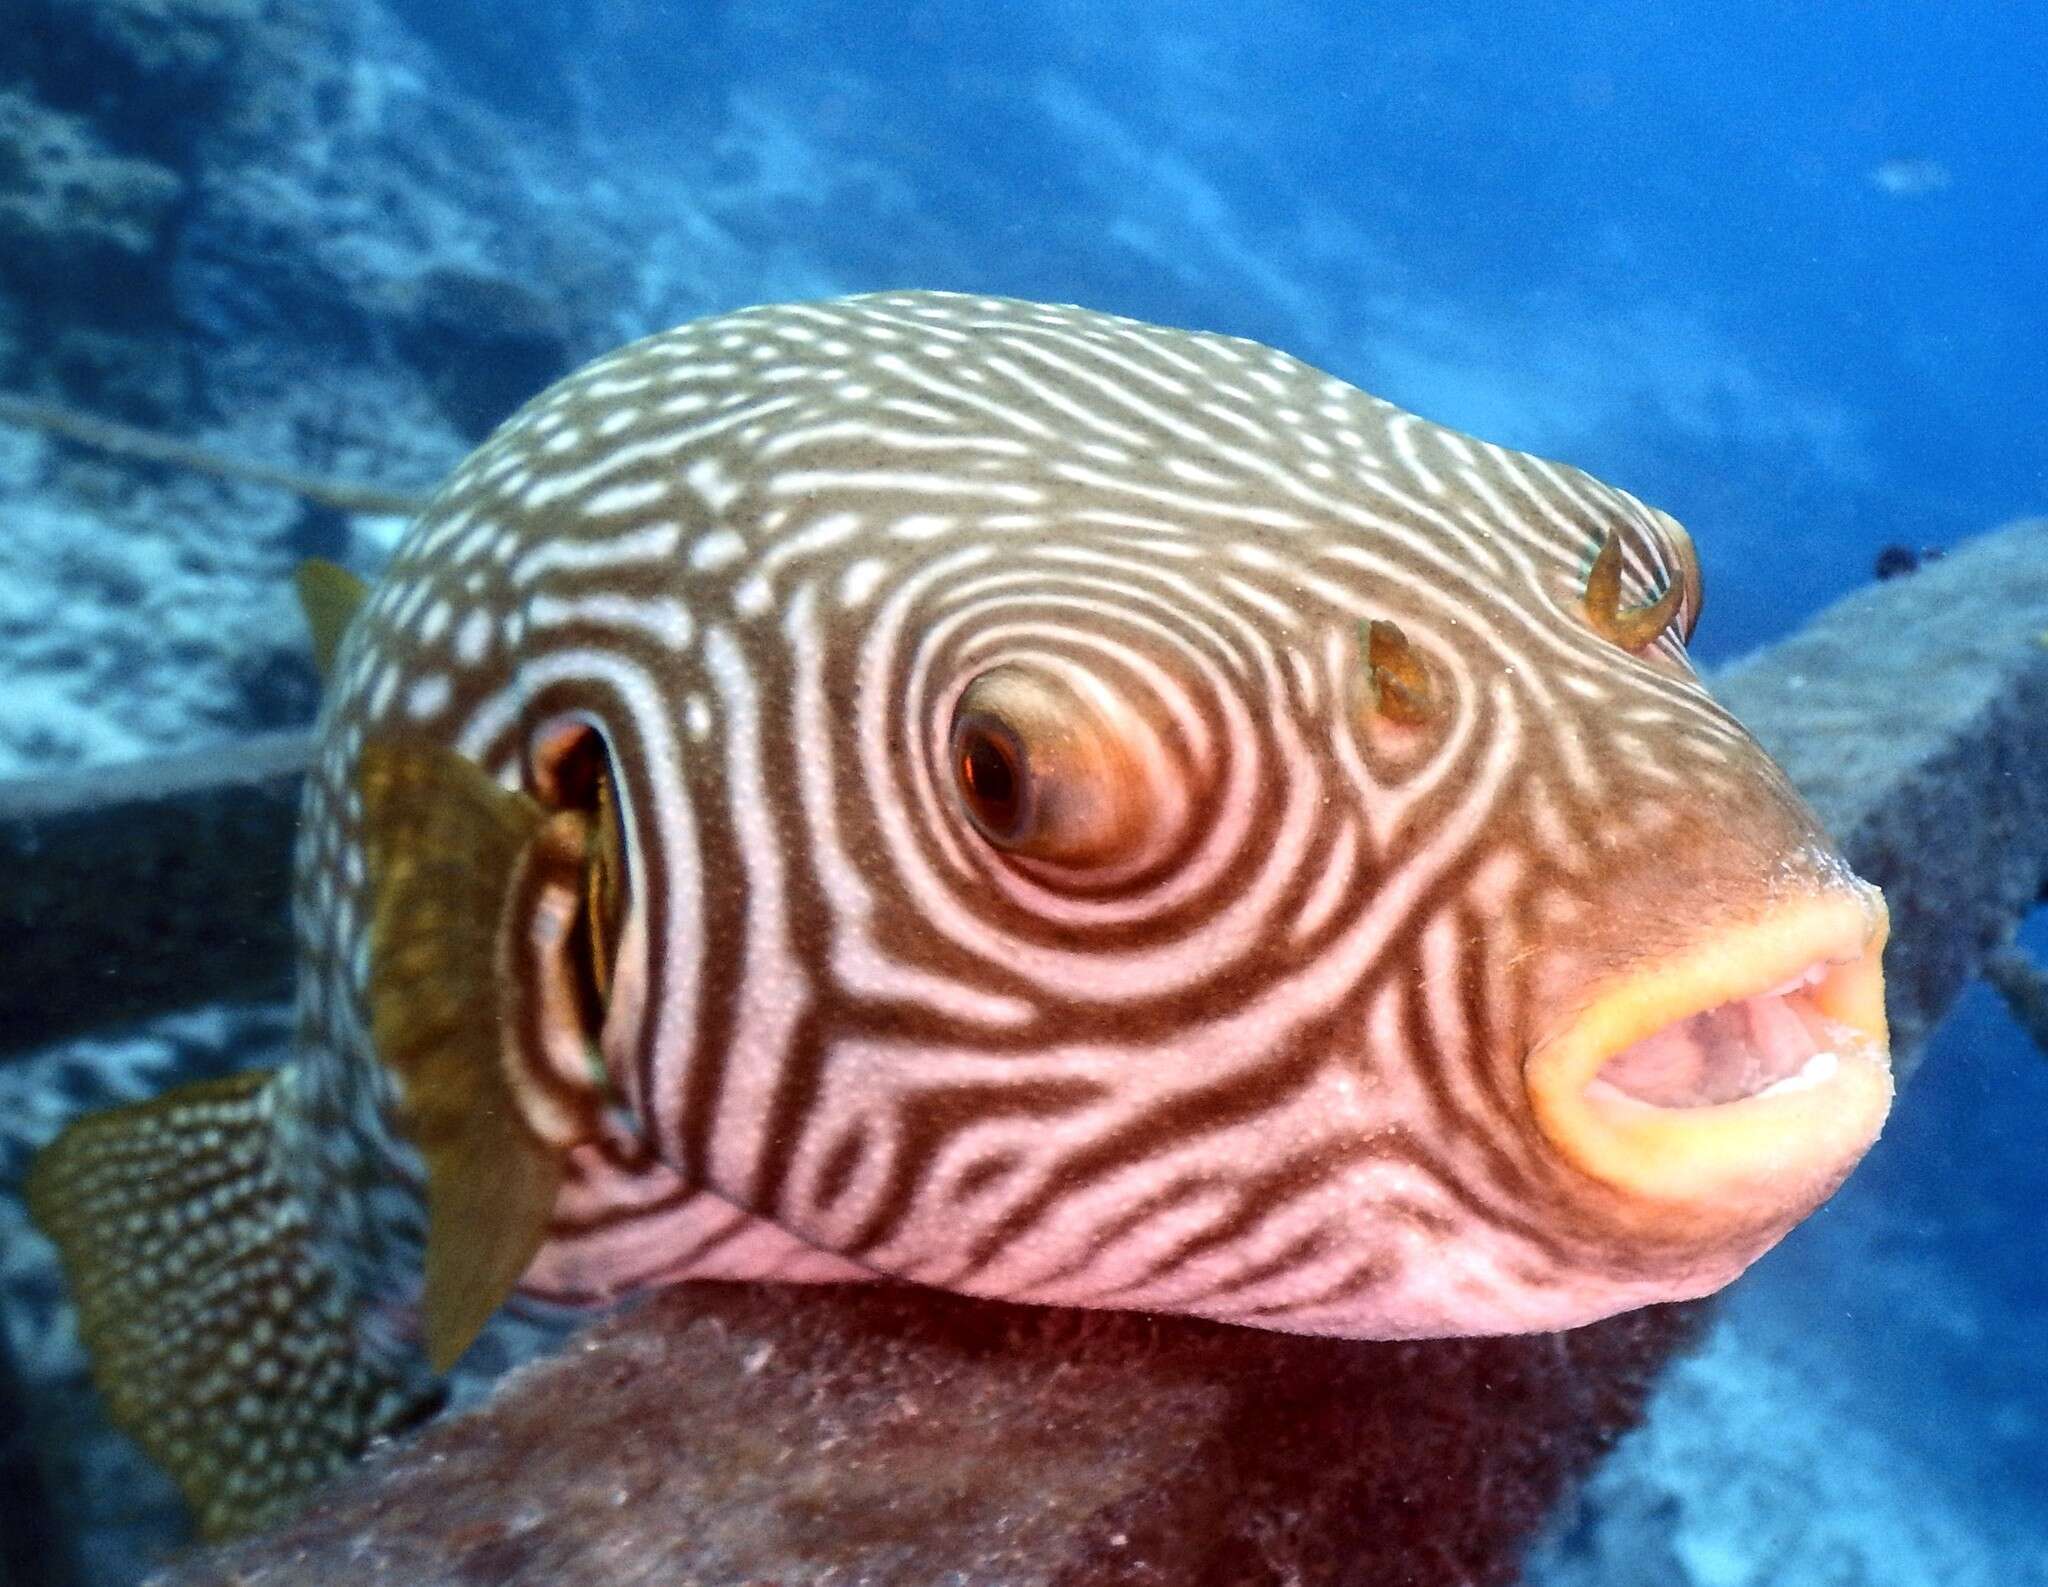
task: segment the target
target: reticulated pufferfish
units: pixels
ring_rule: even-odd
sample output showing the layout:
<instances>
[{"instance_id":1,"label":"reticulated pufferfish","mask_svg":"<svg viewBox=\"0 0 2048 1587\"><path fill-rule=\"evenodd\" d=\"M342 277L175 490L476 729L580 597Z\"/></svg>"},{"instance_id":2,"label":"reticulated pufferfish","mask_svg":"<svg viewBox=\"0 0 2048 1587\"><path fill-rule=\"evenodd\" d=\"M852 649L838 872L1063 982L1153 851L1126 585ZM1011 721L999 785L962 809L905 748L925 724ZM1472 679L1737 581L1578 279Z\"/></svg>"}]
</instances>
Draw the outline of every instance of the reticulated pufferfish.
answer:
<instances>
[{"instance_id":1,"label":"reticulated pufferfish","mask_svg":"<svg viewBox=\"0 0 2048 1587\"><path fill-rule=\"evenodd\" d=\"M1829 1194L1877 1135L1891 1098L1879 959L1886 917L1774 764L1700 685L1683 648L1702 600L1693 547L1674 520L1575 470L1450 433L1264 346L1057 306L900 292L723 314L615 351L534 399L453 473L366 596L333 568L302 578L330 679L297 847L298 1045L292 1062L79 1121L35 1162L31 1205L62 1249L100 1379L119 1418L174 1472L214 1533L263 1519L415 1402L512 1291L587 1302L689 1277L899 1279L1014 1300L1193 1314L1266 1328L1374 1338L1548 1330L1723 1285Z\"/></svg>"}]
</instances>

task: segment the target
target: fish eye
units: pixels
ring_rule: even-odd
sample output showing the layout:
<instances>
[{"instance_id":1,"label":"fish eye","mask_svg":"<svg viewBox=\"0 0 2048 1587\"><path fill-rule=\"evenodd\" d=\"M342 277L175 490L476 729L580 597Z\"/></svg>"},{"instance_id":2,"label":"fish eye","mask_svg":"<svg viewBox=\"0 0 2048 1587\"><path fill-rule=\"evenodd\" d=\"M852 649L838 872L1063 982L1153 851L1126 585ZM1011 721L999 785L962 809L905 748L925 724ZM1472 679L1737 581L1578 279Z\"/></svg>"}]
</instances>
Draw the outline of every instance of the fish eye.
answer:
<instances>
[{"instance_id":1,"label":"fish eye","mask_svg":"<svg viewBox=\"0 0 2048 1587\"><path fill-rule=\"evenodd\" d=\"M956 782L964 806L977 828L994 843L1005 846L1021 838L1026 810L1027 774L1025 757L1013 731L983 712L963 713L954 726L952 758Z\"/></svg>"},{"instance_id":2,"label":"fish eye","mask_svg":"<svg viewBox=\"0 0 2048 1587\"><path fill-rule=\"evenodd\" d=\"M1094 870L1129 863L1143 855L1175 805L1172 776L1155 737L1113 688L1069 664L1004 661L977 674L956 699L946 741L948 772L961 813L981 838L1011 859L1069 870Z\"/></svg>"}]
</instances>

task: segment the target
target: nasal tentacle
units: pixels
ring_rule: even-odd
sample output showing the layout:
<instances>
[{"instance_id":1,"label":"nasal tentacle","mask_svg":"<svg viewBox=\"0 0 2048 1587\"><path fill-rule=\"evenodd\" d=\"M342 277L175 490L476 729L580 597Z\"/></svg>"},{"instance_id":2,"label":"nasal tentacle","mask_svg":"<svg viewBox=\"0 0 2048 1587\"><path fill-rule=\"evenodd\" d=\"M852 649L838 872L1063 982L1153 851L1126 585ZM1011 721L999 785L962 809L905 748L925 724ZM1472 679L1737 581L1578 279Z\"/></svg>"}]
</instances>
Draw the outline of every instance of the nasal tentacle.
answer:
<instances>
[{"instance_id":1,"label":"nasal tentacle","mask_svg":"<svg viewBox=\"0 0 2048 1587\"><path fill-rule=\"evenodd\" d=\"M1625 650L1636 653L1648 647L1678 619L1686 590L1680 580L1672 579L1658 597L1647 605L1623 608L1621 584L1622 562L1620 537L1611 530L1606 533L1592 565L1582 603L1586 619L1596 633Z\"/></svg>"}]
</instances>

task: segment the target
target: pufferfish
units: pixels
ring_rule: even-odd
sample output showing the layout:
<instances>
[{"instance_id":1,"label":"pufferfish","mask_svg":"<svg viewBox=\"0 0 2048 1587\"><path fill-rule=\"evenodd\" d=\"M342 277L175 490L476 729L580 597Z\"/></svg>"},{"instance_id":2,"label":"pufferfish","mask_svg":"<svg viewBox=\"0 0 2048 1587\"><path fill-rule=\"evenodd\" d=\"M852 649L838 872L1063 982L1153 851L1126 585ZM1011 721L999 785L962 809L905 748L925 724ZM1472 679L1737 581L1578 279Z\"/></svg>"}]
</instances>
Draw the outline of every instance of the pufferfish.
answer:
<instances>
[{"instance_id":1,"label":"pufferfish","mask_svg":"<svg viewBox=\"0 0 2048 1587\"><path fill-rule=\"evenodd\" d=\"M1380 1339L1557 1329L1724 1285L1832 1192L1877 1135L1892 1097L1879 961L1887 919L1775 764L1701 686L1684 649L1702 600L1694 547L1674 519L1576 470L1453 433L1257 343L1019 300L908 292L743 310L683 326L602 357L531 401L455 471L408 530L374 589L318 566L300 580L328 681L296 850L297 1007L292 1061L79 1120L35 1161L31 1207L62 1250L97 1376L118 1419L172 1472L215 1535L271 1517L420 1400L508 1297L592 1303L684 1279L899 1280L1014 1301L1180 1313L1269 1329Z\"/></svg>"}]
</instances>

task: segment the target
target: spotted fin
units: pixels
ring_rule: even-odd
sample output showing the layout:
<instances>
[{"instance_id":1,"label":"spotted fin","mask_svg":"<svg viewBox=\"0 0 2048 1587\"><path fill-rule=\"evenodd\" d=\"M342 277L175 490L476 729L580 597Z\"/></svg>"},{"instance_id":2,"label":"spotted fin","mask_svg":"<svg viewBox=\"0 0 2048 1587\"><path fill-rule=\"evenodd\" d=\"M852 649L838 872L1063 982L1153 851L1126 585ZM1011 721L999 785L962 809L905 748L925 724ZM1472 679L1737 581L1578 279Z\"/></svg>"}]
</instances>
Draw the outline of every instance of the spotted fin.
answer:
<instances>
[{"instance_id":1,"label":"spotted fin","mask_svg":"<svg viewBox=\"0 0 2048 1587\"><path fill-rule=\"evenodd\" d=\"M501 788L465 758L436 745L375 740L364 746L360 771L371 902L370 1006L375 1047L400 1082L403 1124L427 1165L426 1335L435 1368L450 1366L510 1292L542 1243L560 1189L565 1152L595 1131L596 1087L585 1044L589 1008L576 991L576 925L588 887L589 821L577 811L551 815L525 794Z\"/></svg>"},{"instance_id":2,"label":"spotted fin","mask_svg":"<svg viewBox=\"0 0 2048 1587\"><path fill-rule=\"evenodd\" d=\"M295 573L294 580L304 616L310 631L316 666L323 680L331 679L344 632L368 592L363 580L335 563L315 558L301 562Z\"/></svg>"},{"instance_id":3,"label":"spotted fin","mask_svg":"<svg viewBox=\"0 0 2048 1587\"><path fill-rule=\"evenodd\" d=\"M179 1483L207 1537L229 1536L274 1519L418 1402L427 1384L378 1371L358 1352L349 1298L312 1245L307 1215L281 1171L273 1124L278 1099L270 1071L184 1086L156 1099L80 1118L34 1159L27 1181L29 1211L59 1248L95 1377L116 1421Z\"/></svg>"}]
</instances>

